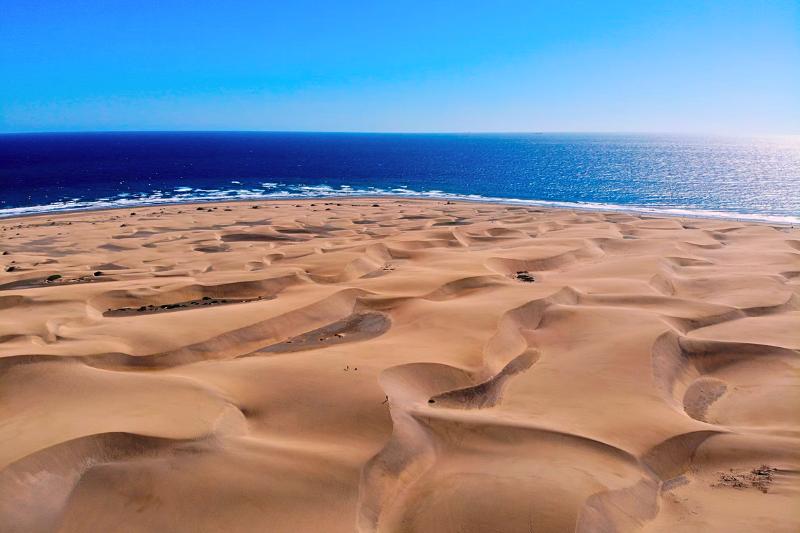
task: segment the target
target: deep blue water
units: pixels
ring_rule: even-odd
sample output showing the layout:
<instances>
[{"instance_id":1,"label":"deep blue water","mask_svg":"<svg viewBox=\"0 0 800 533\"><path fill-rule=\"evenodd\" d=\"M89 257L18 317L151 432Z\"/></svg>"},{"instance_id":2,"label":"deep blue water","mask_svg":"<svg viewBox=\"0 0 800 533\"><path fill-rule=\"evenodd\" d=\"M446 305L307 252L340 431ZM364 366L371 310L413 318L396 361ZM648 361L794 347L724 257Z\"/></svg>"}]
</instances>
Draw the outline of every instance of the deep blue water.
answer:
<instances>
[{"instance_id":1,"label":"deep blue water","mask_svg":"<svg viewBox=\"0 0 800 533\"><path fill-rule=\"evenodd\" d=\"M154 133L0 134L0 216L70 209L178 201L353 194L394 194L516 200L534 203L577 204L589 208L601 205L619 209L655 210L676 213L715 214L800 223L800 137L732 138L607 134L421 134L235 133Z\"/></svg>"}]
</instances>

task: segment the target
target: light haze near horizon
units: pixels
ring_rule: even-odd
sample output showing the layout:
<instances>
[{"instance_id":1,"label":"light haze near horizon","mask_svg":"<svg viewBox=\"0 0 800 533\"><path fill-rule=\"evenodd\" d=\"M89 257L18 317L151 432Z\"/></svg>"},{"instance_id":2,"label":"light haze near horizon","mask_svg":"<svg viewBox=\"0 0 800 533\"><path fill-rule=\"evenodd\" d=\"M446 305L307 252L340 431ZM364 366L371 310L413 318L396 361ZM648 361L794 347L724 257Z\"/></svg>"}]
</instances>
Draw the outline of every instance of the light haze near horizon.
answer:
<instances>
[{"instance_id":1,"label":"light haze near horizon","mask_svg":"<svg viewBox=\"0 0 800 533\"><path fill-rule=\"evenodd\" d=\"M0 21L0 131L209 130L372 131L427 132L606 131L748 134L800 134L800 2L681 1L650 5L640 2L390 2L325 2L107 1L57 1L5 0Z\"/></svg>"}]
</instances>

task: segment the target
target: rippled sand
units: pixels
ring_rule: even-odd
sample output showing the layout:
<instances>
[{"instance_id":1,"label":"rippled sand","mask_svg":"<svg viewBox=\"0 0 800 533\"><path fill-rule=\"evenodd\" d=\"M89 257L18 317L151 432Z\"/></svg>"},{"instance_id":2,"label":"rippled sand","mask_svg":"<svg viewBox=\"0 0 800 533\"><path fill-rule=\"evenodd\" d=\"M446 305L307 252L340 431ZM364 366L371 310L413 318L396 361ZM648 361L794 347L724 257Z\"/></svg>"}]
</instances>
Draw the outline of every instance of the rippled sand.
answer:
<instances>
[{"instance_id":1,"label":"rippled sand","mask_svg":"<svg viewBox=\"0 0 800 533\"><path fill-rule=\"evenodd\" d=\"M0 522L2 531L419 531L423 532L796 531L800 528L800 229L732 221L666 218L437 201L351 199L168 206L0 220L0 335Z\"/></svg>"}]
</instances>

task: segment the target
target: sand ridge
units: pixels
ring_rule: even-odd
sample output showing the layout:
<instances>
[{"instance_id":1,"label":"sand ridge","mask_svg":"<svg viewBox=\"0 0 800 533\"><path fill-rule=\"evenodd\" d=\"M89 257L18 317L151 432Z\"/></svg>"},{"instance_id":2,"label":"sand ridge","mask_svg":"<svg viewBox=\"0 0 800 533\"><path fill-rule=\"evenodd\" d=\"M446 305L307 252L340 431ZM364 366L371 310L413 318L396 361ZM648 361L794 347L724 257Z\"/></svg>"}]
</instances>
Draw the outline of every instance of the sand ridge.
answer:
<instances>
[{"instance_id":1,"label":"sand ridge","mask_svg":"<svg viewBox=\"0 0 800 533\"><path fill-rule=\"evenodd\" d=\"M800 229L740 222L415 199L332 198L328 199L148 207L0 220L0 524L3 531L298 531L420 532L639 531L797 531L800 526Z\"/></svg>"}]
</instances>

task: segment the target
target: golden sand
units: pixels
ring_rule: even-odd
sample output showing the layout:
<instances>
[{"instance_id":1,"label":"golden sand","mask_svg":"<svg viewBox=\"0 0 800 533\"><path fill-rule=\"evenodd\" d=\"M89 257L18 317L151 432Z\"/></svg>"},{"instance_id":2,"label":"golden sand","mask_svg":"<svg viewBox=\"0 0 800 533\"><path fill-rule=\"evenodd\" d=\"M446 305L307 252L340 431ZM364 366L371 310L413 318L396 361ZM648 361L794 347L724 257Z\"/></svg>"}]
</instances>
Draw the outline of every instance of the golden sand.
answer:
<instances>
[{"instance_id":1,"label":"golden sand","mask_svg":"<svg viewBox=\"0 0 800 533\"><path fill-rule=\"evenodd\" d=\"M153 207L0 220L0 323L0 529L4 531L554 532L799 531L800 523L800 230L763 224L438 201L345 199Z\"/></svg>"}]
</instances>

